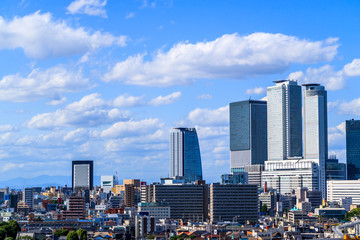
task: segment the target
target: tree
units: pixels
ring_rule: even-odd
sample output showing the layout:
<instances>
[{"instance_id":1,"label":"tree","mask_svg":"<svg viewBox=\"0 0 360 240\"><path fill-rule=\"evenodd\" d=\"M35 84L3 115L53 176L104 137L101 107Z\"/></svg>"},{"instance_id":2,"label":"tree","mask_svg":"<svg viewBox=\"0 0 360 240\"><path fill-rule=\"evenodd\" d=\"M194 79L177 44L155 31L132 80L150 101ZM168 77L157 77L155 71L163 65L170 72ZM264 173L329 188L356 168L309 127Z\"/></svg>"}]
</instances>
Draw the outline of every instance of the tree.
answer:
<instances>
[{"instance_id":1,"label":"tree","mask_svg":"<svg viewBox=\"0 0 360 240\"><path fill-rule=\"evenodd\" d=\"M5 239L7 233L5 229L2 227L0 227L0 239L3 240Z\"/></svg>"},{"instance_id":2,"label":"tree","mask_svg":"<svg viewBox=\"0 0 360 240\"><path fill-rule=\"evenodd\" d=\"M12 237L12 238L16 239L17 235L17 233L21 231L21 228L18 222L14 220L10 220L8 223L9 229L7 235L8 237Z\"/></svg>"},{"instance_id":3,"label":"tree","mask_svg":"<svg viewBox=\"0 0 360 240\"><path fill-rule=\"evenodd\" d=\"M346 221L350 221L352 217L359 217L360 215L360 208L356 208L346 213L345 216L344 220Z\"/></svg>"},{"instance_id":4,"label":"tree","mask_svg":"<svg viewBox=\"0 0 360 240\"><path fill-rule=\"evenodd\" d=\"M61 236L67 236L69 232L69 230L67 229L57 229L54 231L54 235L59 238Z\"/></svg>"},{"instance_id":5,"label":"tree","mask_svg":"<svg viewBox=\"0 0 360 240\"><path fill-rule=\"evenodd\" d=\"M69 232L66 238L66 240L79 240L79 238L76 232L74 231L70 231L72 232Z\"/></svg>"},{"instance_id":6,"label":"tree","mask_svg":"<svg viewBox=\"0 0 360 240\"><path fill-rule=\"evenodd\" d=\"M261 212L266 213L268 212L268 209L266 204L263 204L261 208Z\"/></svg>"},{"instance_id":7,"label":"tree","mask_svg":"<svg viewBox=\"0 0 360 240\"><path fill-rule=\"evenodd\" d=\"M18 240L36 240L32 237L28 236L22 236L17 239Z\"/></svg>"},{"instance_id":8,"label":"tree","mask_svg":"<svg viewBox=\"0 0 360 240\"><path fill-rule=\"evenodd\" d=\"M87 240L87 231L83 229L78 229L80 230L76 230L78 231L76 232L80 240Z\"/></svg>"}]
</instances>

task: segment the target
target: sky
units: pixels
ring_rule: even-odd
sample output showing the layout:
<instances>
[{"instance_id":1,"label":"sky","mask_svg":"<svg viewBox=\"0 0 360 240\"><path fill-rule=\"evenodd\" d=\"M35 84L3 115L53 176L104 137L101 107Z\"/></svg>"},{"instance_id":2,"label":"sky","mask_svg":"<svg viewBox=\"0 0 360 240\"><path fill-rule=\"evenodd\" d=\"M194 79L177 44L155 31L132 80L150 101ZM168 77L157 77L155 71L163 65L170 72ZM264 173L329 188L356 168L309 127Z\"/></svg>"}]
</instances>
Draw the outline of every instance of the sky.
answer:
<instances>
[{"instance_id":1,"label":"sky","mask_svg":"<svg viewBox=\"0 0 360 240\"><path fill-rule=\"evenodd\" d=\"M1 0L0 9L0 181L18 177L31 178L43 175L56 176L71 176L71 160L93 159L96 176L117 174L119 178L138 178L150 182L169 175L169 131L175 127L196 127L199 137L204 179L210 182L219 181L221 174L230 172L228 103L250 99L266 99L266 88L278 79L295 79L300 83L321 83L328 91L329 153L346 162L344 120L360 118L360 1L277 1L163 0Z\"/></svg>"}]
</instances>

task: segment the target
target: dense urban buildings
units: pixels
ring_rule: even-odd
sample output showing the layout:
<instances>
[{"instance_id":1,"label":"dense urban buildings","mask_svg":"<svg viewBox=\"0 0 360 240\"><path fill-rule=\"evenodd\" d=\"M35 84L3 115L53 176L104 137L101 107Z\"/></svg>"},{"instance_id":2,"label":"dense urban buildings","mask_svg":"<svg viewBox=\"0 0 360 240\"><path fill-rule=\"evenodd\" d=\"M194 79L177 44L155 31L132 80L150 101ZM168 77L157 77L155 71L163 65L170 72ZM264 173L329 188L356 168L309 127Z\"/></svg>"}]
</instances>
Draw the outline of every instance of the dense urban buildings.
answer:
<instances>
[{"instance_id":1,"label":"dense urban buildings","mask_svg":"<svg viewBox=\"0 0 360 240\"><path fill-rule=\"evenodd\" d=\"M202 180L202 170L200 150L198 138L197 133L195 128L174 128L170 135L170 177L184 177L186 182L194 182L198 180Z\"/></svg>"},{"instance_id":2,"label":"dense urban buildings","mask_svg":"<svg viewBox=\"0 0 360 240\"><path fill-rule=\"evenodd\" d=\"M93 188L93 161L87 161L83 160L85 161L72 161L72 187L74 191L79 190L85 189L92 190Z\"/></svg>"},{"instance_id":3,"label":"dense urban buildings","mask_svg":"<svg viewBox=\"0 0 360 240\"><path fill-rule=\"evenodd\" d=\"M352 119L353 120L347 120L346 123L346 150L347 172L347 179L350 180L356 180L360 178L360 120L356 120Z\"/></svg>"},{"instance_id":4,"label":"dense urban buildings","mask_svg":"<svg viewBox=\"0 0 360 240\"><path fill-rule=\"evenodd\" d=\"M246 100L247 101L234 102L229 104L230 108L230 160L231 158L230 164L231 172L237 172L244 171L244 166L249 165L264 164L264 161L267 160L267 106L266 101Z\"/></svg>"}]
</instances>

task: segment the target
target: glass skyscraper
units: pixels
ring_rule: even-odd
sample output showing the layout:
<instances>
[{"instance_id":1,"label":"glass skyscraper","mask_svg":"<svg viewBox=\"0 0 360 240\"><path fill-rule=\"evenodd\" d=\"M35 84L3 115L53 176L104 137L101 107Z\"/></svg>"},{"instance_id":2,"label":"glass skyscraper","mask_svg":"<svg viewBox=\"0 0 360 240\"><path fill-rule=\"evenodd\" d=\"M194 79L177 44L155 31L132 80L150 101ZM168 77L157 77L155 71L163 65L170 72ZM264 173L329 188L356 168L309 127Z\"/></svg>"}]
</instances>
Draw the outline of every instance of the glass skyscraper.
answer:
<instances>
[{"instance_id":1,"label":"glass skyscraper","mask_svg":"<svg viewBox=\"0 0 360 240\"><path fill-rule=\"evenodd\" d=\"M348 180L356 180L360 178L360 120L356 120L352 119L353 120L347 120L346 123L346 144L347 172Z\"/></svg>"},{"instance_id":2,"label":"glass skyscraper","mask_svg":"<svg viewBox=\"0 0 360 240\"><path fill-rule=\"evenodd\" d=\"M281 80L275 81L276 85L268 88L267 91L267 113L268 123L267 127L268 133L267 135L268 139L268 160L273 161L280 161L302 156L302 117L301 108L302 110L301 101L301 86L298 85L296 81L290 80Z\"/></svg>"},{"instance_id":3,"label":"glass skyscraper","mask_svg":"<svg viewBox=\"0 0 360 240\"><path fill-rule=\"evenodd\" d=\"M243 171L245 166L248 165L264 164L267 159L267 106L266 101L246 100L247 101L242 101L230 103L230 132L231 172L236 172Z\"/></svg>"},{"instance_id":4,"label":"glass skyscraper","mask_svg":"<svg viewBox=\"0 0 360 240\"><path fill-rule=\"evenodd\" d=\"M202 180L202 169L200 151L197 133L195 128L174 128L170 135L170 177L184 177L185 182L193 182L198 180Z\"/></svg>"}]
</instances>

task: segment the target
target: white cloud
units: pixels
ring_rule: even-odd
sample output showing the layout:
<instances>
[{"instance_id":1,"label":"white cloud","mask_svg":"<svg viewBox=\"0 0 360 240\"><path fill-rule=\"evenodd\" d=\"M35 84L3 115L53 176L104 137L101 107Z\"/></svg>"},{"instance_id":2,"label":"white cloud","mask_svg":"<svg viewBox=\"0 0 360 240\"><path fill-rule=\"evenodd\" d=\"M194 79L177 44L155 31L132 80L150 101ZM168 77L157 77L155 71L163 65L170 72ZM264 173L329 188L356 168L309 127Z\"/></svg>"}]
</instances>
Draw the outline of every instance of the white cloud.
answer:
<instances>
[{"instance_id":1,"label":"white cloud","mask_svg":"<svg viewBox=\"0 0 360 240\"><path fill-rule=\"evenodd\" d=\"M253 95L251 94L257 95L262 94L266 92L266 89L262 87L258 87L251 89L247 89L246 92L247 95Z\"/></svg>"},{"instance_id":2,"label":"white cloud","mask_svg":"<svg viewBox=\"0 0 360 240\"><path fill-rule=\"evenodd\" d=\"M126 94L118 96L116 99L113 100L113 105L116 107L131 107L143 105L146 103L142 100L143 98L143 96L131 96L127 94Z\"/></svg>"},{"instance_id":3,"label":"white cloud","mask_svg":"<svg viewBox=\"0 0 360 240\"><path fill-rule=\"evenodd\" d=\"M22 164L10 163L6 163L2 166L1 171L1 172L5 172L16 169L23 168L25 165L21 163Z\"/></svg>"},{"instance_id":4,"label":"white cloud","mask_svg":"<svg viewBox=\"0 0 360 240\"><path fill-rule=\"evenodd\" d=\"M0 49L12 49L21 48L28 57L39 59L51 57L61 57L82 54L101 47L107 47L113 45L125 46L127 38L123 36L116 37L108 33L102 33L98 31L92 32L88 31L83 28L73 28L64 21L54 21L50 13L41 14L38 10L36 13L22 17L16 17L11 21L7 21L0 17Z\"/></svg>"},{"instance_id":5,"label":"white cloud","mask_svg":"<svg viewBox=\"0 0 360 240\"><path fill-rule=\"evenodd\" d=\"M224 106L217 109L204 109L198 108L192 111L188 114L188 120L194 124L199 125L204 125L208 126L215 125L227 125L229 122L229 108L228 106Z\"/></svg>"},{"instance_id":6,"label":"white cloud","mask_svg":"<svg viewBox=\"0 0 360 240\"><path fill-rule=\"evenodd\" d=\"M15 130L16 128L9 124L4 124L6 125L0 125L0 132L10 132Z\"/></svg>"},{"instance_id":7,"label":"white cloud","mask_svg":"<svg viewBox=\"0 0 360 240\"><path fill-rule=\"evenodd\" d=\"M66 97L61 97L63 98L53 100L47 103L48 105L52 105L54 106L62 104L66 102L67 101Z\"/></svg>"},{"instance_id":8,"label":"white cloud","mask_svg":"<svg viewBox=\"0 0 360 240\"><path fill-rule=\"evenodd\" d=\"M107 11L103 8L106 6L107 0L74 0L67 8L68 12L72 14L85 14L93 16L96 16L107 17L106 12Z\"/></svg>"},{"instance_id":9,"label":"white cloud","mask_svg":"<svg viewBox=\"0 0 360 240\"><path fill-rule=\"evenodd\" d=\"M202 94L198 96L197 97L197 98L203 100L207 100L212 99L212 95L208 94Z\"/></svg>"},{"instance_id":10,"label":"white cloud","mask_svg":"<svg viewBox=\"0 0 360 240\"><path fill-rule=\"evenodd\" d=\"M345 122L343 122L341 123L335 127L332 127L328 129L328 141L329 147L333 148L336 147L345 145L345 143L346 127Z\"/></svg>"},{"instance_id":11,"label":"white cloud","mask_svg":"<svg viewBox=\"0 0 360 240\"><path fill-rule=\"evenodd\" d=\"M160 105L168 104L172 103L177 100L181 97L181 92L178 91L168 95L164 96L159 96L153 99L149 102L149 105L157 106Z\"/></svg>"},{"instance_id":12,"label":"white cloud","mask_svg":"<svg viewBox=\"0 0 360 240\"><path fill-rule=\"evenodd\" d=\"M127 120L130 114L126 111L121 111L115 108L110 108L110 105L106 101L101 98L99 94L94 93L83 97L80 101L69 104L65 107L54 112L39 114L35 116L29 121L28 126L31 128L48 129L59 127L76 126L96 126L106 124L110 124L117 121L122 120Z\"/></svg>"},{"instance_id":13,"label":"white cloud","mask_svg":"<svg viewBox=\"0 0 360 240\"><path fill-rule=\"evenodd\" d=\"M5 76L0 80L0 101L5 101L22 102L38 100L44 98L49 98L57 101L62 100L61 94L77 91L85 89L89 87L89 83L88 79L82 77L81 72L72 72L67 70L61 66L57 66L43 71L39 69L34 69L27 77L23 77L18 74Z\"/></svg>"},{"instance_id":14,"label":"white cloud","mask_svg":"<svg viewBox=\"0 0 360 240\"><path fill-rule=\"evenodd\" d=\"M124 17L127 19L134 18L135 16L135 12L131 12Z\"/></svg>"},{"instance_id":15,"label":"white cloud","mask_svg":"<svg viewBox=\"0 0 360 240\"><path fill-rule=\"evenodd\" d=\"M344 102L339 105L338 110L339 108L339 113L342 114L349 115L360 116L360 97L349 102Z\"/></svg>"},{"instance_id":16,"label":"white cloud","mask_svg":"<svg viewBox=\"0 0 360 240\"><path fill-rule=\"evenodd\" d=\"M140 136L148 134L159 128L163 127L164 125L165 124L158 119L150 118L149 119L139 120L141 121L136 121L132 120L124 122L118 122L114 124L109 128L102 131L101 134L102 137L111 138L115 138L133 136Z\"/></svg>"},{"instance_id":17,"label":"white cloud","mask_svg":"<svg viewBox=\"0 0 360 240\"><path fill-rule=\"evenodd\" d=\"M193 44L186 42L179 43L173 46L167 53L160 50L156 53L151 61L144 61L145 55L137 55L128 57L125 61L119 62L103 77L105 81L117 80L128 84L150 86L158 86L162 87L192 83L195 79L204 78L209 78L213 79L224 78L242 79L248 76L255 76L263 74L279 73L287 69L291 63L313 63L332 60L337 52L337 43L333 41L311 41L299 39L296 37L280 34L260 33L256 33L246 36L240 36L237 34L230 34L224 35L214 41L200 42Z\"/></svg>"},{"instance_id":18,"label":"white cloud","mask_svg":"<svg viewBox=\"0 0 360 240\"><path fill-rule=\"evenodd\" d=\"M289 75L287 79L293 79L297 80L301 83L319 83L324 85L329 90L339 90L345 87L346 79L352 77L360 76L360 59L355 59L350 63L346 64L341 70L335 71L332 66L328 65L323 66L318 68L308 68L305 73L301 71L294 72Z\"/></svg>"}]
</instances>

